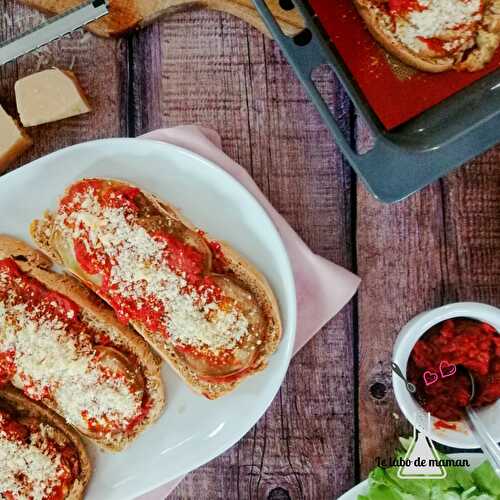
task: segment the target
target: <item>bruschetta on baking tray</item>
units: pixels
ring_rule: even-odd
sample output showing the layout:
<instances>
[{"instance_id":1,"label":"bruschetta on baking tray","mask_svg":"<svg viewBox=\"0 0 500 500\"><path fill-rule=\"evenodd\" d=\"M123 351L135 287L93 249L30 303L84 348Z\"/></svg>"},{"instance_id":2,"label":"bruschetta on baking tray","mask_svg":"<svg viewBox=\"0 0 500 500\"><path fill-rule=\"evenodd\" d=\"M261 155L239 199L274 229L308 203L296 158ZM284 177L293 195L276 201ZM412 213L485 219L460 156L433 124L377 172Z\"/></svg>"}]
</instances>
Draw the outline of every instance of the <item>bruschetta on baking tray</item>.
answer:
<instances>
[{"instance_id":1,"label":"bruschetta on baking tray","mask_svg":"<svg viewBox=\"0 0 500 500\"><path fill-rule=\"evenodd\" d=\"M485 67L492 59L500 44L500 0L353 0L368 29L377 41L390 53L405 63L422 71L439 73L453 69L469 71L476 71Z\"/></svg>"}]
</instances>

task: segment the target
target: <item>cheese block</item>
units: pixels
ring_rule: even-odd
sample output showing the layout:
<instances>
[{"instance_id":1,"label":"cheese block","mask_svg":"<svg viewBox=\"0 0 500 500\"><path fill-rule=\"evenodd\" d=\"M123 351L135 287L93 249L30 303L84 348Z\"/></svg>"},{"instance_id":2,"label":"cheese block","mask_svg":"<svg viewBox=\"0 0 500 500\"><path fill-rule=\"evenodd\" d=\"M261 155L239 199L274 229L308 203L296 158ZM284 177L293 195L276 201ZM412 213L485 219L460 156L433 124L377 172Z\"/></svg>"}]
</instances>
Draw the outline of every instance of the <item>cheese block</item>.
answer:
<instances>
[{"instance_id":1,"label":"cheese block","mask_svg":"<svg viewBox=\"0 0 500 500\"><path fill-rule=\"evenodd\" d=\"M91 108L73 72L53 68L30 75L17 81L15 86L16 102L21 121L24 126L29 127L51 122L90 112Z\"/></svg>"},{"instance_id":2,"label":"cheese block","mask_svg":"<svg viewBox=\"0 0 500 500\"><path fill-rule=\"evenodd\" d=\"M11 116L6 113L4 109L0 106L0 172L6 168L19 156L33 144L30 138Z\"/></svg>"}]
</instances>

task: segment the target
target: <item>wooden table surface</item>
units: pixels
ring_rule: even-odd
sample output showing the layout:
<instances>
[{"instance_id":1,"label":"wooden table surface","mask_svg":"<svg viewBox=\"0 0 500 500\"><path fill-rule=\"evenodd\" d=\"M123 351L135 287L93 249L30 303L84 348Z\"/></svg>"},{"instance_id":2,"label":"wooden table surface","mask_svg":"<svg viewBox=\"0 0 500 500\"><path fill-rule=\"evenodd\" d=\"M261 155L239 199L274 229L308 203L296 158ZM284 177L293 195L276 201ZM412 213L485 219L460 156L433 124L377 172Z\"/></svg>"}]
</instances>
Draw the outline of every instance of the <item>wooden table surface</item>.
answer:
<instances>
[{"instance_id":1,"label":"wooden table surface","mask_svg":"<svg viewBox=\"0 0 500 500\"><path fill-rule=\"evenodd\" d=\"M230 15L205 11L191 11L176 14L124 40L102 40L81 32L49 46L38 56L31 55L0 69L0 102L14 113L13 87L15 80L37 69L55 66L74 69L95 106L92 114L31 130L35 145L19 164L68 145L91 139L119 136L135 136L157 127L196 123L212 127L221 134L225 151L248 170L266 195L315 252L359 274L363 280L358 296L295 357L281 391L261 421L234 447L215 460L188 475L170 498L177 499L334 499L365 477L377 456L390 457L399 436L411 430L398 411L391 386L390 357L394 338L405 322L423 310L458 300L475 300L500 306L500 146L402 203L388 207L375 201L353 175L275 43ZM366 136L341 88L326 68L317 74L317 81L354 141ZM0 35L2 40L40 22L42 16L10 0L0 0Z\"/></svg>"}]
</instances>

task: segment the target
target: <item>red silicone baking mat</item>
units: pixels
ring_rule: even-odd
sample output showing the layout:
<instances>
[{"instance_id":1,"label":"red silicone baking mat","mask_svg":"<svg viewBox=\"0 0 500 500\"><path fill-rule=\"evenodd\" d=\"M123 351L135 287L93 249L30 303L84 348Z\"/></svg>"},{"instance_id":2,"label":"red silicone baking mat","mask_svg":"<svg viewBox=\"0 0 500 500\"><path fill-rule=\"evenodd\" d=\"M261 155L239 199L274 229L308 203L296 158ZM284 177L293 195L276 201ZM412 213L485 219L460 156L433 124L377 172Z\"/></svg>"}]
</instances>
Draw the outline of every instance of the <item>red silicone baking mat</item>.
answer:
<instances>
[{"instance_id":1,"label":"red silicone baking mat","mask_svg":"<svg viewBox=\"0 0 500 500\"><path fill-rule=\"evenodd\" d=\"M389 56L373 39L358 14L351 0L309 0L309 2L372 108L387 129L391 129L407 121L489 73L500 67L500 49L494 59L484 70L472 73L451 71L439 74L424 73L408 68Z\"/></svg>"}]
</instances>

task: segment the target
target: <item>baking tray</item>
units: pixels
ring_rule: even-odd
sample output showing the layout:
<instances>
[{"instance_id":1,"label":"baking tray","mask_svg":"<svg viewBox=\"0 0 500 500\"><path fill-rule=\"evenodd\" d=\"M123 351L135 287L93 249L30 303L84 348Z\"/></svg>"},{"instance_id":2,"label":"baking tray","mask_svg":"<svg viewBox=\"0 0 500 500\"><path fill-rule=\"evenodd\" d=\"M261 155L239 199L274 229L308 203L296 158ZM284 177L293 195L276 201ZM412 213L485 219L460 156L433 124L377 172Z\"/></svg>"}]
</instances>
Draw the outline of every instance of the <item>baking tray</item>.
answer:
<instances>
[{"instance_id":1,"label":"baking tray","mask_svg":"<svg viewBox=\"0 0 500 500\"><path fill-rule=\"evenodd\" d=\"M264 0L253 0L268 29L280 46L348 161L373 195L382 202L392 203L403 199L500 142L500 69L481 79L418 116L390 131L386 130L369 106L349 71L322 28L319 20L305 0L293 0L294 5L301 13L312 36L308 43L301 45L296 38L290 38L284 35ZM374 136L374 147L364 154L358 154L354 145L343 134L334 116L312 80L312 71L324 64L330 65Z\"/></svg>"}]
</instances>

